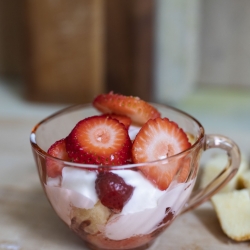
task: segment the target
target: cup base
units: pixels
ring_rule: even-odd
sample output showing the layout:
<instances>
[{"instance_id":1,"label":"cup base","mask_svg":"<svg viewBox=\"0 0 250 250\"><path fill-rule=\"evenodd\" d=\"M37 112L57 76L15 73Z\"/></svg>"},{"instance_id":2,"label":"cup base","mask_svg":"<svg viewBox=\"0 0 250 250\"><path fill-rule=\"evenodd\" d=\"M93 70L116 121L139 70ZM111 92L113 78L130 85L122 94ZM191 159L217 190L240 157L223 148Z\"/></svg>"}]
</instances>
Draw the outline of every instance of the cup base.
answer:
<instances>
[{"instance_id":1,"label":"cup base","mask_svg":"<svg viewBox=\"0 0 250 250\"><path fill-rule=\"evenodd\" d=\"M80 237L84 240L85 244L89 249L94 250L142 250L153 249L157 249L157 248L159 241L159 235L165 230L166 226L162 227L150 234L145 235L137 236L131 238L118 241L110 240L100 235L98 236L92 236L92 238L88 236L86 237Z\"/></svg>"},{"instance_id":2,"label":"cup base","mask_svg":"<svg viewBox=\"0 0 250 250\"><path fill-rule=\"evenodd\" d=\"M147 250L148 249L154 245L155 245L155 243L157 242L153 241L152 242L144 244L144 245L138 247L132 248L112 248L112 250ZM110 248L101 248L91 244L92 243L85 242L87 243L85 243L88 248L92 250L111 250Z\"/></svg>"}]
</instances>

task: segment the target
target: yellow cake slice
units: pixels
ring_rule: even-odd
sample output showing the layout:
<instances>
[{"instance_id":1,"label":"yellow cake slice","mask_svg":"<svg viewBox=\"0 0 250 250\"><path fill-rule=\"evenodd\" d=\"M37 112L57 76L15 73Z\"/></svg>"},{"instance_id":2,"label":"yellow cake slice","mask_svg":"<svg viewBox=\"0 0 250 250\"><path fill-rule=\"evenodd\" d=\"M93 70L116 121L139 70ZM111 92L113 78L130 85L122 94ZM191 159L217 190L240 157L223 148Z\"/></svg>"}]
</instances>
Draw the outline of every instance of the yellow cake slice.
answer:
<instances>
[{"instance_id":1,"label":"yellow cake slice","mask_svg":"<svg viewBox=\"0 0 250 250\"><path fill-rule=\"evenodd\" d=\"M212 157L203 167L203 172L201 178L201 182L200 184L201 188L205 187L208 183L212 181L223 169L226 166L227 162L227 155L225 154L217 154ZM237 188L239 184L239 180L249 168L249 165L247 160L245 156L241 156L241 162L240 167L237 173L233 178L227 185L222 188L220 192L228 192L232 191Z\"/></svg>"},{"instance_id":2,"label":"yellow cake slice","mask_svg":"<svg viewBox=\"0 0 250 250\"><path fill-rule=\"evenodd\" d=\"M236 241L244 241L250 239L250 189L243 189L241 190L235 190L231 192L227 193L219 193L213 196L211 200L214 207L220 223L223 231L227 236Z\"/></svg>"},{"instance_id":3,"label":"yellow cake slice","mask_svg":"<svg viewBox=\"0 0 250 250\"><path fill-rule=\"evenodd\" d=\"M71 214L73 228L77 228L78 231L81 230L87 233L94 234L95 234L103 230L105 225L106 224L108 219L111 214L110 209L102 205L100 201L98 201L92 209L85 209L74 207L72 207Z\"/></svg>"},{"instance_id":4,"label":"yellow cake slice","mask_svg":"<svg viewBox=\"0 0 250 250\"><path fill-rule=\"evenodd\" d=\"M244 171L244 172L240 174L239 179L239 183L242 188L246 188L250 189L250 169L246 171Z\"/></svg>"}]
</instances>

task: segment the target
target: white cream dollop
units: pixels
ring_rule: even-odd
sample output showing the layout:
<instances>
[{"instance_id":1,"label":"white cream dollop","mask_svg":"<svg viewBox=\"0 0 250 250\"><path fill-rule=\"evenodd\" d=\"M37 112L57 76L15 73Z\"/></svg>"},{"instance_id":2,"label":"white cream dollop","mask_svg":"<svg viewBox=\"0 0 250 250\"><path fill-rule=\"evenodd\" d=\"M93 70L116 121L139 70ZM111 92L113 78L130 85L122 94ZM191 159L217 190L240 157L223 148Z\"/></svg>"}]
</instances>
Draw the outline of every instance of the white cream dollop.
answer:
<instances>
[{"instance_id":1,"label":"white cream dollop","mask_svg":"<svg viewBox=\"0 0 250 250\"><path fill-rule=\"evenodd\" d=\"M95 189L95 181L97 177L97 173L94 171L89 171L87 170L68 167L64 167L62 173L62 180L61 187L67 189L74 191L88 198L94 202L95 204L98 200L98 198Z\"/></svg>"},{"instance_id":2,"label":"white cream dollop","mask_svg":"<svg viewBox=\"0 0 250 250\"><path fill-rule=\"evenodd\" d=\"M156 191L154 186L151 190L146 189L142 190L143 186L137 186L134 191L135 193L137 189L142 189L137 194L141 193L144 198L146 197L147 192L151 193L155 192L157 195L153 197L149 195L153 200L151 204L155 203L155 206L148 205L149 199L139 199L137 202L134 196L131 199L120 214L113 215L106 225L105 230L106 237L115 240L120 240L132 237L137 235L144 234L148 234L152 232L161 222L166 215L166 210L171 209L167 212L172 212L177 215L182 206L184 201L186 201L190 194L192 189L189 183L180 183L164 191ZM129 213L124 213L124 209L126 212L126 207L130 202L132 206ZM142 210L136 210L139 206ZM181 198L181 201L178 200Z\"/></svg>"},{"instance_id":3,"label":"white cream dollop","mask_svg":"<svg viewBox=\"0 0 250 250\"><path fill-rule=\"evenodd\" d=\"M113 170L112 172L122 177L127 184L133 186L134 190L132 196L125 205L121 213L113 215L109 220L105 228L105 236L114 240L120 240L141 234L148 234L156 228L166 215L166 209L170 207L172 212L178 213L184 203L191 193L194 181L187 183L173 183L167 190L163 191L158 189L142 175L140 171L126 170ZM62 219L70 226L70 206L72 205L80 208L91 209L98 200L95 188L95 181L97 177L97 173L94 171L65 167L62 172L61 187L53 186L58 182L49 179L45 186L52 205Z\"/></svg>"},{"instance_id":4,"label":"white cream dollop","mask_svg":"<svg viewBox=\"0 0 250 250\"><path fill-rule=\"evenodd\" d=\"M141 128L141 127L133 125L132 124L129 128L128 132L129 134L130 139L133 140L134 140L136 136Z\"/></svg>"},{"instance_id":5,"label":"white cream dollop","mask_svg":"<svg viewBox=\"0 0 250 250\"><path fill-rule=\"evenodd\" d=\"M157 201L164 193L164 191L162 191L154 187L139 171L127 170L114 170L112 172L122 177L126 184L130 185L134 187L133 193L131 197L128 201L123 208L123 209L120 214L123 215L137 212L142 211L149 208L153 208L157 206Z\"/></svg>"},{"instance_id":6,"label":"white cream dollop","mask_svg":"<svg viewBox=\"0 0 250 250\"><path fill-rule=\"evenodd\" d=\"M81 169L72 168L68 167L64 167L62 171L62 178L47 178L47 184L45 184L45 189L51 203L58 215L66 224L70 225L70 210L72 205L81 208L90 209L94 206L98 199L97 195L95 191L95 181L97 174L93 171L89 171Z\"/></svg>"}]
</instances>

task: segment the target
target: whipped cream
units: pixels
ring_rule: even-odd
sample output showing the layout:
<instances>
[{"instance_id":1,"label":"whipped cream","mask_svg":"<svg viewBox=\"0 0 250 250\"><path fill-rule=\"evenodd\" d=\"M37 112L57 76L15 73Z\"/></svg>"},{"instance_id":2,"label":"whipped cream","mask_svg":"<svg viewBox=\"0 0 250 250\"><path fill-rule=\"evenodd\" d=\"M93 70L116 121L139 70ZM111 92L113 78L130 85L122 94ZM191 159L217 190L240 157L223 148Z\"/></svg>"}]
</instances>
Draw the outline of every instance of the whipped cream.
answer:
<instances>
[{"instance_id":1,"label":"whipped cream","mask_svg":"<svg viewBox=\"0 0 250 250\"><path fill-rule=\"evenodd\" d=\"M132 196L128 201L123 208L123 209L120 214L121 215L129 214L142 211L146 209L153 208L157 206L157 200L163 195L164 191L158 190L160 189L154 187L153 184L146 179L139 171L127 170L114 170L113 173L118 175L123 178L126 184L130 185L134 187L134 190Z\"/></svg>"},{"instance_id":2,"label":"whipped cream","mask_svg":"<svg viewBox=\"0 0 250 250\"><path fill-rule=\"evenodd\" d=\"M95 190L95 181L97 177L97 173L95 171L91 171L80 169L68 167L64 167L62 173L62 178L61 187L67 189L74 191L90 199L94 204L98 201L98 197ZM73 201L73 206L74 204L76 207L80 207L75 204L79 201Z\"/></svg>"},{"instance_id":3,"label":"whipped cream","mask_svg":"<svg viewBox=\"0 0 250 250\"><path fill-rule=\"evenodd\" d=\"M115 240L120 240L132 237L133 236L143 234L148 234L152 232L161 222L166 215L166 209L171 208L170 212L174 212L176 216L183 204L183 203L179 201L179 197L186 201L190 194L192 189L190 183L181 183L174 186L175 187L162 191L158 192L154 190L155 188L148 190L142 186L137 186L134 191L136 191L137 187L141 190L137 193L142 193L145 200L140 199L136 202L136 198L132 197L129 202L135 204L130 207L138 208L138 204L141 208L140 210L132 209L130 213L126 213L125 214L123 210L120 214L113 215L106 225L105 230L106 237ZM154 201L149 203L155 203L155 206L150 206L147 202L151 199L146 197L148 192L152 194L155 191L156 196L151 196ZM126 211L127 204L124 208L125 212Z\"/></svg>"},{"instance_id":4,"label":"whipped cream","mask_svg":"<svg viewBox=\"0 0 250 250\"><path fill-rule=\"evenodd\" d=\"M188 183L179 183L173 182L167 190L162 191L155 187L151 182L146 179L140 171L128 170L113 170L112 172L123 178L126 183L134 187L133 194L123 208L121 213L112 215L107 224L104 231L105 237L115 240L122 240L137 235L150 233L157 228L163 219L167 215L166 211L171 212L177 215L190 195L195 182L195 179ZM51 203L57 213L62 220L70 226L70 214L71 206L86 209L91 209L97 203L98 199L95 188L95 181L97 177L96 171L90 171L78 168L64 167L62 171L62 177L54 178L48 178L45 188ZM140 129L138 126L130 126L129 130L129 134L131 141L135 138Z\"/></svg>"},{"instance_id":5,"label":"whipped cream","mask_svg":"<svg viewBox=\"0 0 250 250\"><path fill-rule=\"evenodd\" d=\"M162 191L152 185L139 171L127 170L114 170L112 172L122 177L127 184L133 186L134 190L132 195L128 202L125 205L121 213L113 215L109 220L105 228L104 232L108 238L115 240L121 240L140 234L147 234L153 231L166 215L166 208L170 207L171 211L178 212L191 193L193 183L173 183L167 190ZM61 187L54 186L57 182L50 178L45 186L52 205L60 217L70 226L70 209L71 205L80 208L91 209L96 203L98 199L95 189L95 180L97 176L96 172L86 170L67 167L64 167L62 173Z\"/></svg>"},{"instance_id":6,"label":"whipped cream","mask_svg":"<svg viewBox=\"0 0 250 250\"><path fill-rule=\"evenodd\" d=\"M69 227L71 223L70 216L71 205L81 208L89 209L93 208L98 199L95 190L95 186L96 173L84 170L72 168L67 167L63 169L62 174L62 178L47 178L47 184L45 184L45 190L49 199L51 204L59 216Z\"/></svg>"},{"instance_id":7,"label":"whipped cream","mask_svg":"<svg viewBox=\"0 0 250 250\"><path fill-rule=\"evenodd\" d=\"M141 128L141 127L133 125L132 124L129 128L128 133L131 140L134 140L137 134Z\"/></svg>"}]
</instances>

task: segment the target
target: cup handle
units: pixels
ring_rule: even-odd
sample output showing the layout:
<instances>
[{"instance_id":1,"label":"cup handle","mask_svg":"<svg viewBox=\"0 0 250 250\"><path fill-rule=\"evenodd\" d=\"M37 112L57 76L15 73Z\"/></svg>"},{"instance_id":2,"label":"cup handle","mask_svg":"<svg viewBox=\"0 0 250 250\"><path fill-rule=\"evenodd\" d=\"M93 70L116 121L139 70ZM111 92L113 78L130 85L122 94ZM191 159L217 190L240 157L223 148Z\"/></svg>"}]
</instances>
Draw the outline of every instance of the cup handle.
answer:
<instances>
[{"instance_id":1,"label":"cup handle","mask_svg":"<svg viewBox=\"0 0 250 250\"><path fill-rule=\"evenodd\" d=\"M205 187L199 190L192 195L185 205L181 213L183 213L193 209L200 205L209 199L229 182L237 172L239 168L241 159L240 151L237 145L230 139L224 136L218 135L205 135L205 139L203 145L205 151L212 148L219 148L227 152L228 159L228 163L218 176L214 179Z\"/></svg>"}]
</instances>

